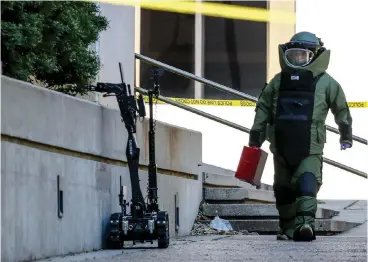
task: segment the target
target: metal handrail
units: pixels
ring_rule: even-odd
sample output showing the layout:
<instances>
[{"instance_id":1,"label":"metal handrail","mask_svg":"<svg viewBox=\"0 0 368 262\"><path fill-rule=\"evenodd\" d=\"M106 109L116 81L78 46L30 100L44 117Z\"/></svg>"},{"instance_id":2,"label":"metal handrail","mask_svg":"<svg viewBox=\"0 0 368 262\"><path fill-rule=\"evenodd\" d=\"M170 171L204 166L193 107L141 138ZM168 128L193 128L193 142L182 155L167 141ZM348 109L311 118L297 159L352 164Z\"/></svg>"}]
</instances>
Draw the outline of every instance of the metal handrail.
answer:
<instances>
[{"instance_id":1,"label":"metal handrail","mask_svg":"<svg viewBox=\"0 0 368 262\"><path fill-rule=\"evenodd\" d=\"M225 125L241 131L245 132L249 134L251 130L247 128L226 120L205 112L178 102L172 100L166 97L159 95L157 99L164 102L188 111L193 113L204 117L215 121ZM342 164L324 157L323 156L323 161L326 163L341 169L352 173L364 178L368 178L367 174L364 172L353 168ZM144 89L139 87L135 87L135 91L136 91L144 95L148 95L148 91Z\"/></svg>"},{"instance_id":2,"label":"metal handrail","mask_svg":"<svg viewBox=\"0 0 368 262\"><path fill-rule=\"evenodd\" d=\"M215 88L221 91L249 100L253 102L257 102L258 100L257 98L246 94L228 87L209 80L195 75L180 69L176 68L140 54L135 54L136 58L145 62L165 69L166 70L181 76L200 82L204 84ZM354 135L352 137L353 140L363 144L368 145L368 140ZM325 125L327 130L336 134L340 134L339 130L329 125Z\"/></svg>"}]
</instances>

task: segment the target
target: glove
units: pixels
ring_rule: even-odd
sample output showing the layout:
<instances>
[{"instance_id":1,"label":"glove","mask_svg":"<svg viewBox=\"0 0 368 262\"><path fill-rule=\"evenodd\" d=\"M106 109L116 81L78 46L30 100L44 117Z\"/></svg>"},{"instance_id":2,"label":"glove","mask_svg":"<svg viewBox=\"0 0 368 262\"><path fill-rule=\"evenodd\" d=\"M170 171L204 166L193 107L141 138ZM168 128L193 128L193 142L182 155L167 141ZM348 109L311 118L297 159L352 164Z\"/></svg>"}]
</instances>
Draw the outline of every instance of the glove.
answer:
<instances>
[{"instance_id":1,"label":"glove","mask_svg":"<svg viewBox=\"0 0 368 262\"><path fill-rule=\"evenodd\" d=\"M344 150L348 148L351 148L353 146L349 143L341 143L341 150Z\"/></svg>"}]
</instances>

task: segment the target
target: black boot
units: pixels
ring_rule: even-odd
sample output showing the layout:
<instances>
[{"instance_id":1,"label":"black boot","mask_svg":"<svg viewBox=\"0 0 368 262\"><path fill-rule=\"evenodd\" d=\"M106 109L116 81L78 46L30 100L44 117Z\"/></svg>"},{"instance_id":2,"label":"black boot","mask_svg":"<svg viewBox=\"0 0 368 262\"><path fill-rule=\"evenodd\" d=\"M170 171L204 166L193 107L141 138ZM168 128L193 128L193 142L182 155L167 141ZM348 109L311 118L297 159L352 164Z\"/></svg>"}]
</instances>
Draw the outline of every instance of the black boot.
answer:
<instances>
[{"instance_id":1,"label":"black boot","mask_svg":"<svg viewBox=\"0 0 368 262\"><path fill-rule=\"evenodd\" d=\"M306 224L297 229L296 231L295 229L294 235L293 237L294 241L305 241L307 242L315 240L316 238L314 229L310 226L311 225Z\"/></svg>"},{"instance_id":2,"label":"black boot","mask_svg":"<svg viewBox=\"0 0 368 262\"><path fill-rule=\"evenodd\" d=\"M279 232L277 235L277 240L281 240L285 241L288 240L292 240L292 237L291 237L287 235L283 232Z\"/></svg>"}]
</instances>

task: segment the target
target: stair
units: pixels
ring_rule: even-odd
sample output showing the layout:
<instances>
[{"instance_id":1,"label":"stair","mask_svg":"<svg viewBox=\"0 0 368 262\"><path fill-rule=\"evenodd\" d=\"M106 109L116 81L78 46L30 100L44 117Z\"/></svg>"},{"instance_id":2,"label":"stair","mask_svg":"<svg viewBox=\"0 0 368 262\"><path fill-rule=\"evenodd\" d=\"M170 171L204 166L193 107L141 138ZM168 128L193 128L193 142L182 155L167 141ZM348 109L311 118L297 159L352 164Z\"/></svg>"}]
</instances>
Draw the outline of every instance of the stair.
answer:
<instances>
[{"instance_id":1,"label":"stair","mask_svg":"<svg viewBox=\"0 0 368 262\"><path fill-rule=\"evenodd\" d=\"M202 172L203 181L203 185L206 187L221 188L241 188L256 189L256 187L248 183L235 178L234 173L232 175L226 174L228 175L222 175L211 173L206 172ZM274 188L270 185L264 184L262 183L259 189L270 191Z\"/></svg>"},{"instance_id":2,"label":"stair","mask_svg":"<svg viewBox=\"0 0 368 262\"><path fill-rule=\"evenodd\" d=\"M227 202L232 204L237 203L247 203L256 202L275 203L274 191L267 190L248 188L214 188L204 187L204 198L207 203L227 203Z\"/></svg>"},{"instance_id":3,"label":"stair","mask_svg":"<svg viewBox=\"0 0 368 262\"><path fill-rule=\"evenodd\" d=\"M203 215L210 217L214 217L218 215L223 218L229 219L238 218L252 218L256 219L261 218L277 219L279 216L275 204L208 204L202 206L203 210ZM331 210L322 208L318 208L316 214L316 219L329 219L334 216L338 215L338 212Z\"/></svg>"},{"instance_id":4,"label":"stair","mask_svg":"<svg viewBox=\"0 0 368 262\"><path fill-rule=\"evenodd\" d=\"M278 232L279 228L277 219L262 219L256 220L252 219L248 220L240 219L238 220L229 220L230 223L235 231L241 231L245 230L251 233L255 232L259 234L274 234ZM316 227L316 235L326 235L340 233L347 231L355 227L360 225L360 223L356 223L350 222L333 220L329 219L316 219L315 223ZM200 224L201 223L209 225L210 220L200 220Z\"/></svg>"},{"instance_id":5,"label":"stair","mask_svg":"<svg viewBox=\"0 0 368 262\"><path fill-rule=\"evenodd\" d=\"M279 230L278 221L278 212L275 205L275 200L273 195L273 191L267 190L254 189L250 186L245 187L209 187L205 185L203 194L205 202L201 207L202 218L198 223L208 224L217 215L221 218L229 220L234 230L241 231L255 232L259 234L274 234ZM340 212L325 208L318 208L316 215L316 234L321 235L332 234L344 232L361 224L357 223L335 220L336 216L338 216ZM207 216L208 219L202 219Z\"/></svg>"}]
</instances>

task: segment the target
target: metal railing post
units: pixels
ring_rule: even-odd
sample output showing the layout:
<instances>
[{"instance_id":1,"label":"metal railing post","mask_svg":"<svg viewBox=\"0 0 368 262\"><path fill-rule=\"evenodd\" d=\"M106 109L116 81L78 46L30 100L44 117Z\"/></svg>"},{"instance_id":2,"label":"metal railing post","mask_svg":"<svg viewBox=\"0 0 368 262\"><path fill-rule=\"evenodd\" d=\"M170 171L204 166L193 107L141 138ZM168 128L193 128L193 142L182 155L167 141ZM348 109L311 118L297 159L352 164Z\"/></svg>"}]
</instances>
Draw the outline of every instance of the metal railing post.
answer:
<instances>
[{"instance_id":1,"label":"metal railing post","mask_svg":"<svg viewBox=\"0 0 368 262\"><path fill-rule=\"evenodd\" d=\"M237 124L210 114L197 109L178 102L172 100L166 97L159 95L156 99L166 103L180 108L190 112L204 117L225 125L249 134L251 130L245 127L244 127ZM323 161L326 163L341 169L357 175L364 178L368 178L367 174L361 171L334 161L327 158L323 157ZM148 91L144 89L139 87L135 87L135 90L143 95L148 95Z\"/></svg>"},{"instance_id":2,"label":"metal railing post","mask_svg":"<svg viewBox=\"0 0 368 262\"><path fill-rule=\"evenodd\" d=\"M176 68L140 54L135 54L136 58L142 61L162 68L166 70L176 74L202 83L203 84L213 87L219 90L239 97L253 102L257 102L258 100L257 98L246 94L228 87L195 75L180 69ZM368 141L366 139L353 135L353 140L363 144L368 145ZM336 134L340 134L339 130L329 125L325 125L327 130Z\"/></svg>"}]
</instances>

